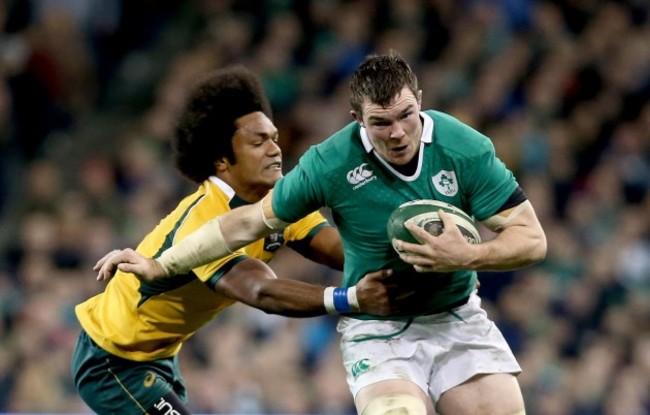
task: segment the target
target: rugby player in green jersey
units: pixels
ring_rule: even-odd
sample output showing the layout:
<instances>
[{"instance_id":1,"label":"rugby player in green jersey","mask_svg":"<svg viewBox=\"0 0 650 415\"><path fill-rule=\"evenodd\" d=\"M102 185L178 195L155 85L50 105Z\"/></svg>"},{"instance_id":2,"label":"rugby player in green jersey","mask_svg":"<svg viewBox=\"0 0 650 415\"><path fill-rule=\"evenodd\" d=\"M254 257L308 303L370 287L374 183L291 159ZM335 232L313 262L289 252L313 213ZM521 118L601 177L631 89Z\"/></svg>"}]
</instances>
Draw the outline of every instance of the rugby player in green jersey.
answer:
<instances>
[{"instance_id":1,"label":"rugby player in green jersey","mask_svg":"<svg viewBox=\"0 0 650 415\"><path fill-rule=\"evenodd\" d=\"M193 268L175 278L152 282L141 281L132 274L119 272L107 285L103 292L78 305L75 310L82 329L72 358L72 374L77 389L87 404L99 414L190 414L186 404L186 391L179 369L177 358L182 343L224 309L238 301L270 313L300 318L325 314L324 288L296 281L278 279L266 264L282 245L287 245L311 259L338 269L343 268L343 250L339 234L316 210L303 218L222 258ZM282 176L282 160L277 129L271 121L269 104L258 79L244 68L236 67L218 71L201 82L190 97L175 134L175 159L178 169L199 186L195 193L188 196L144 238L136 250L143 255L153 257L184 238L209 220L237 206L258 202ZM399 301L388 300L385 272L372 273L347 293L357 297L346 303L356 311L385 314L399 309Z\"/></svg>"},{"instance_id":2,"label":"rugby player in green jersey","mask_svg":"<svg viewBox=\"0 0 650 415\"><path fill-rule=\"evenodd\" d=\"M446 113L421 109L421 94L415 74L397 53L368 57L353 74L350 84L353 122L305 153L296 167L276 183L273 192L254 205L234 210L214 220L153 261L128 249L107 255L97 265L98 279L110 278L115 267L138 274L146 281L174 275L219 257L304 216L323 205L330 208L345 245L344 286L353 286L367 271L386 268L396 269L392 277L402 285L417 289L416 307L398 317L384 318L367 314L341 316L338 326L347 378L359 414L372 415L393 413L422 415L436 412L442 415L518 415L526 413L523 398L515 375L522 371L504 338L481 307L476 288L477 271L516 269L540 261L546 254L546 238L536 214L510 170L496 156L490 139ZM476 245L468 243L448 215L440 213L446 230L437 238L420 229L409 227L422 244L395 242L404 253L397 256L386 233L387 218L398 205L416 199L434 199L454 204L497 233L494 238ZM332 313L349 310L345 289L326 289L323 299Z\"/></svg>"}]
</instances>

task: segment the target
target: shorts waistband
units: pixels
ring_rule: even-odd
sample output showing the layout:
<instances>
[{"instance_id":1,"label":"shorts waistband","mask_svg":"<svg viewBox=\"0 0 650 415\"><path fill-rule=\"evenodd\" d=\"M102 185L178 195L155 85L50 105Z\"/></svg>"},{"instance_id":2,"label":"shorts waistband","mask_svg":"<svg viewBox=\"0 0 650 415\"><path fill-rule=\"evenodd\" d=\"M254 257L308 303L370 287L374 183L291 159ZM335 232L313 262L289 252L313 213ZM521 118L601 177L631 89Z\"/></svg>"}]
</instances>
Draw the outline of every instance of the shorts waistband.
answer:
<instances>
[{"instance_id":1,"label":"shorts waistband","mask_svg":"<svg viewBox=\"0 0 650 415\"><path fill-rule=\"evenodd\" d=\"M441 311L429 314L425 314L418 316L414 318L414 322L428 324L426 323L441 322L445 321L450 317L456 320L465 322L464 321L463 317L457 312L460 308L468 304L471 298L471 293L470 295L462 298L450 304Z\"/></svg>"},{"instance_id":2,"label":"shorts waistband","mask_svg":"<svg viewBox=\"0 0 650 415\"><path fill-rule=\"evenodd\" d=\"M443 308L437 309L434 311L415 316L415 318L422 317L429 317L447 313L451 312L455 309L462 306L466 305L469 301L471 295L468 295L460 299L447 305Z\"/></svg>"}]
</instances>

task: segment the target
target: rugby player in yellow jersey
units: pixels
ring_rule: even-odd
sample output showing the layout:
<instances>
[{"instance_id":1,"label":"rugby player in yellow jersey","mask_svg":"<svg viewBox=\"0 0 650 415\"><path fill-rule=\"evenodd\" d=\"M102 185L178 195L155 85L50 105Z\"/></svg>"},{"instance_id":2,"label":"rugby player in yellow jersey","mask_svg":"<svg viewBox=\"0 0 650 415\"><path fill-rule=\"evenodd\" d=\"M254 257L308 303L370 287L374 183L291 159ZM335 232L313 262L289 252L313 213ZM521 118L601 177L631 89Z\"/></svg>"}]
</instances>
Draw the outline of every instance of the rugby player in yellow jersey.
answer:
<instances>
[{"instance_id":1,"label":"rugby player in yellow jersey","mask_svg":"<svg viewBox=\"0 0 650 415\"><path fill-rule=\"evenodd\" d=\"M75 384L84 401L98 414L189 414L185 388L176 359L182 343L225 308L238 301L270 313L299 317L322 315L334 308L327 300L335 301L337 310L384 315L398 310L398 304L388 299L387 272L373 272L339 297L328 296L325 288L297 281L277 279L273 271L266 265L279 247L286 244L310 259L342 270L343 250L339 234L319 212L314 213L223 258L195 268L183 275L153 282L141 280L134 275L118 271L103 292L76 306L76 314L82 328L72 359L72 372ZM175 163L180 172L199 185L195 193L188 196L146 236L136 249L141 255L154 258L213 218L238 206L259 202L282 176L282 158L278 142L278 132L271 120L269 104L258 79L241 66L216 71L200 83L190 96L174 137Z\"/></svg>"}]
</instances>

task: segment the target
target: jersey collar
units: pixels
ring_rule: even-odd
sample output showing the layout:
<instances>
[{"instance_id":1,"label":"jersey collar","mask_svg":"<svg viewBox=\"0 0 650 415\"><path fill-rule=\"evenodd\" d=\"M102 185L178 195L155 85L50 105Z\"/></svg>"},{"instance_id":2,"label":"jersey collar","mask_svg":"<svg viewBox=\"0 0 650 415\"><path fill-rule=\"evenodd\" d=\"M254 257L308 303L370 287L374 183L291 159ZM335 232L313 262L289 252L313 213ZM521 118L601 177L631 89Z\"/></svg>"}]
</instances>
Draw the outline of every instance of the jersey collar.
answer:
<instances>
[{"instance_id":1,"label":"jersey collar","mask_svg":"<svg viewBox=\"0 0 650 415\"><path fill-rule=\"evenodd\" d=\"M420 141L420 146L417 157L418 157L418 164L415 172L410 176L406 176L398 171L386 161L377 153L375 152L371 142L368 137L366 129L362 127L360 133L362 142L367 153L374 153L376 158L387 170L400 179L407 182L412 182L418 178L422 169L422 163L424 151L424 145L432 142L433 128L433 121L431 117L424 112L420 112L421 119L423 120L423 124L422 135Z\"/></svg>"},{"instance_id":2,"label":"jersey collar","mask_svg":"<svg viewBox=\"0 0 650 415\"><path fill-rule=\"evenodd\" d=\"M423 121L423 127L422 131L421 142L428 144L432 142L433 124L433 119L429 115L422 111L421 110L420 116ZM372 152L374 148L368 136L367 131L365 127L360 127L360 135L363 146L367 153Z\"/></svg>"},{"instance_id":3,"label":"jersey collar","mask_svg":"<svg viewBox=\"0 0 650 415\"><path fill-rule=\"evenodd\" d=\"M214 184L227 196L228 204L231 209L250 204L251 203L242 199L235 193L234 189L230 186L224 181L215 176L210 176L208 180Z\"/></svg>"},{"instance_id":4,"label":"jersey collar","mask_svg":"<svg viewBox=\"0 0 650 415\"><path fill-rule=\"evenodd\" d=\"M235 192L233 188L229 186L226 182L215 176L210 176L208 180L216 185L221 191L227 195L228 201L233 200L231 199L235 196Z\"/></svg>"}]
</instances>

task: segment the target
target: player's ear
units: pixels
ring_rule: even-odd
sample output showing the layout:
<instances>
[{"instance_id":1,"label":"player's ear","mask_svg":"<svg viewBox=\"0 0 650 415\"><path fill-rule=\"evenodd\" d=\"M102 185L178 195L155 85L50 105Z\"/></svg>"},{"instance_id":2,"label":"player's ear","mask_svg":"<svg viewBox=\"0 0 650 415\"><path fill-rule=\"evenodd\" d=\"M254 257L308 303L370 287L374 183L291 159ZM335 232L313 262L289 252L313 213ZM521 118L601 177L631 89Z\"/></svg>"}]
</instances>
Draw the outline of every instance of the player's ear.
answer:
<instances>
[{"instance_id":1,"label":"player's ear","mask_svg":"<svg viewBox=\"0 0 650 415\"><path fill-rule=\"evenodd\" d=\"M358 122L361 126L365 128L365 125L364 125L362 116L354 110L350 110L350 114L353 119Z\"/></svg>"},{"instance_id":2,"label":"player's ear","mask_svg":"<svg viewBox=\"0 0 650 415\"><path fill-rule=\"evenodd\" d=\"M217 173L226 171L228 167L228 163L226 157L221 157L223 158L218 159L214 162L215 170Z\"/></svg>"},{"instance_id":3,"label":"player's ear","mask_svg":"<svg viewBox=\"0 0 650 415\"><path fill-rule=\"evenodd\" d=\"M418 107L421 108L422 104L422 90L418 90L416 95L417 99Z\"/></svg>"}]
</instances>

